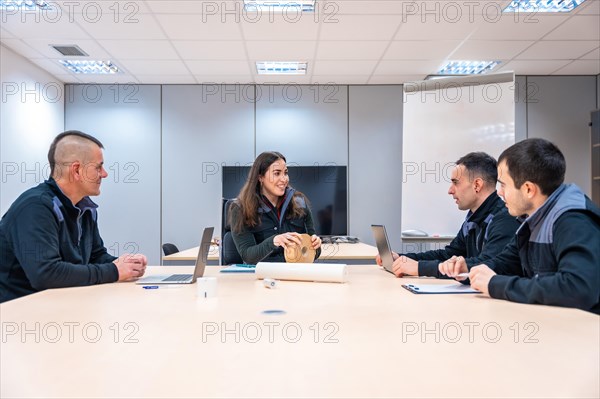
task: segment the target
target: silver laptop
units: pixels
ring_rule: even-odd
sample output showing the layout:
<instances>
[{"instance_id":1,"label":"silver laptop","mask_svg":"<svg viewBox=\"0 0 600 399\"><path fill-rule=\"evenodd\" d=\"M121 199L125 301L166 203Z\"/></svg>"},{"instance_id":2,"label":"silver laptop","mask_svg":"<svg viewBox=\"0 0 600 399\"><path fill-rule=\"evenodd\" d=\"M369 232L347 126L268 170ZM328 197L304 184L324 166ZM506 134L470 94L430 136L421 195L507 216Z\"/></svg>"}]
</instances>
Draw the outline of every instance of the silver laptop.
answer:
<instances>
[{"instance_id":1,"label":"silver laptop","mask_svg":"<svg viewBox=\"0 0 600 399\"><path fill-rule=\"evenodd\" d=\"M390 248L388 237L384 225L371 225L371 227L375 240L378 251L382 261L383 269L393 274L393 263L394 261L392 252Z\"/></svg>"},{"instance_id":2,"label":"silver laptop","mask_svg":"<svg viewBox=\"0 0 600 399\"><path fill-rule=\"evenodd\" d=\"M142 284L146 285L151 284L191 284L196 282L197 278L202 277L206 267L208 255L214 230L214 227L208 227L204 229L193 274L155 275L141 278L136 281L136 284Z\"/></svg>"}]
</instances>

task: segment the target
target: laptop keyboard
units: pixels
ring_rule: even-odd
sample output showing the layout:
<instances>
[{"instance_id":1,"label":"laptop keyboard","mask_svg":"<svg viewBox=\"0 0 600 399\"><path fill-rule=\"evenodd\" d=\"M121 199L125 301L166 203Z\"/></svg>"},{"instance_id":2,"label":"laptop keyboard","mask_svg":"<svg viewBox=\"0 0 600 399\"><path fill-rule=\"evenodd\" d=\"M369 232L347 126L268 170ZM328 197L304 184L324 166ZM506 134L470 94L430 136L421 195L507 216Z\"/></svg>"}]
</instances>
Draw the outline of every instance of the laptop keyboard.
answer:
<instances>
[{"instance_id":1,"label":"laptop keyboard","mask_svg":"<svg viewBox=\"0 0 600 399\"><path fill-rule=\"evenodd\" d=\"M162 281L167 282L172 282L187 281L191 279L192 277L192 275L188 274L176 274L169 276L169 277L162 280Z\"/></svg>"}]
</instances>

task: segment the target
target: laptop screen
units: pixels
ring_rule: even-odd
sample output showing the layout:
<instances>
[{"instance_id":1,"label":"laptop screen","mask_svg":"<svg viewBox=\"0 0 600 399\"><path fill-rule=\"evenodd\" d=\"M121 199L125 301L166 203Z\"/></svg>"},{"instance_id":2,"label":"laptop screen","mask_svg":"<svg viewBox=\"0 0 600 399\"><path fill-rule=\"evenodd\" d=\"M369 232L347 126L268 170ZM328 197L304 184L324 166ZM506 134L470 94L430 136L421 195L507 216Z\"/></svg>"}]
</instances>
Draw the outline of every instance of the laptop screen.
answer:
<instances>
[{"instance_id":1,"label":"laptop screen","mask_svg":"<svg viewBox=\"0 0 600 399\"><path fill-rule=\"evenodd\" d=\"M375 240L378 251L382 261L382 264L385 270L393 274L393 257L386 231L384 225L371 225L372 230Z\"/></svg>"},{"instance_id":2,"label":"laptop screen","mask_svg":"<svg viewBox=\"0 0 600 399\"><path fill-rule=\"evenodd\" d=\"M214 227L208 227L204 229L204 230L200 245L195 267L194 276L194 281L198 278L203 276L207 262L208 255L214 230Z\"/></svg>"}]
</instances>

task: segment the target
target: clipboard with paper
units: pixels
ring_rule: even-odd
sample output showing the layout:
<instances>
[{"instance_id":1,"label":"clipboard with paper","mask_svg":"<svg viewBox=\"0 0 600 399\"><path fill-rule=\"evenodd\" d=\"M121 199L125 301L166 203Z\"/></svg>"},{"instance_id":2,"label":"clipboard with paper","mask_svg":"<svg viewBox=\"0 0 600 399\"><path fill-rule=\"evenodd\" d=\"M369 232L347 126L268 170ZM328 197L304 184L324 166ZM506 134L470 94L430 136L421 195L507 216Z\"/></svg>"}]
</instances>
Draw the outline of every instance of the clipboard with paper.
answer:
<instances>
[{"instance_id":1,"label":"clipboard with paper","mask_svg":"<svg viewBox=\"0 0 600 399\"><path fill-rule=\"evenodd\" d=\"M459 283L446 285L434 284L403 284L402 287L413 293L418 294L470 294L481 293L481 292L472 288L468 285L464 285Z\"/></svg>"}]
</instances>

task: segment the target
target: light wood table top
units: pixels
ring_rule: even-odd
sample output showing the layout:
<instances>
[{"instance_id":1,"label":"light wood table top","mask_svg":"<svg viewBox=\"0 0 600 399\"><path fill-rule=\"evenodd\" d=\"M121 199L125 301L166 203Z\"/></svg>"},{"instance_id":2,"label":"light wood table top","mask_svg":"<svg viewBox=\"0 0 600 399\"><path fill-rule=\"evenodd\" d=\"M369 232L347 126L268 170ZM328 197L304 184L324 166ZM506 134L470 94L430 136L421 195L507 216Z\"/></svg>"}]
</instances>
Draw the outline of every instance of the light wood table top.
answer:
<instances>
[{"instance_id":1,"label":"light wood table top","mask_svg":"<svg viewBox=\"0 0 600 399\"><path fill-rule=\"evenodd\" d=\"M50 290L1 304L2 336L0 355L0 397L75 397L116 398L141 397L164 398L195 397L362 397L598 397L600 393L600 317L584 311L554 307L516 304L472 294L452 295L415 295L400 287L403 283L422 283L448 284L452 282L417 279L398 279L374 266L350 266L349 280L346 284L279 281L276 288L268 289L251 274L221 274L218 267L208 268L207 273L218 278L217 298L196 298L196 285L147 290L130 282ZM150 267L148 273L191 272L192 267ZM284 314L264 314L265 310L284 310Z\"/></svg>"},{"instance_id":2,"label":"light wood table top","mask_svg":"<svg viewBox=\"0 0 600 399\"><path fill-rule=\"evenodd\" d=\"M363 243L356 243L352 244L346 243L338 243L334 244L322 244L322 251L319 259L320 261L349 259L360 260L373 260L378 253L376 247ZM163 256L163 261L195 261L198 253L199 247L194 247L167 256ZM219 260L219 247L212 245L209 251L208 260Z\"/></svg>"}]
</instances>

